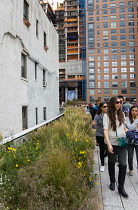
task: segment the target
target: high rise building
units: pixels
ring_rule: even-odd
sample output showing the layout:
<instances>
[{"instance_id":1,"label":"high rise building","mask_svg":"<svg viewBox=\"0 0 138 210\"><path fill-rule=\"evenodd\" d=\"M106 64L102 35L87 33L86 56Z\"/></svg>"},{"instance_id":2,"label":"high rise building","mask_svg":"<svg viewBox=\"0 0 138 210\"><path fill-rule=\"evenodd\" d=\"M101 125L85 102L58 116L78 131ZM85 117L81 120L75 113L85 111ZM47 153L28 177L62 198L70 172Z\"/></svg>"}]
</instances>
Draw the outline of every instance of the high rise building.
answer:
<instances>
[{"instance_id":1,"label":"high rise building","mask_svg":"<svg viewBox=\"0 0 138 210\"><path fill-rule=\"evenodd\" d=\"M60 67L59 72L60 84L59 82L60 88L60 103L61 103L68 100L79 99L83 98L83 84L85 79L83 74L82 71L82 59L83 51L82 49L84 37L84 25L83 21L84 21L80 4L82 4L82 1L74 0L65 0L64 3L60 4L56 11L55 12L57 25L56 25L59 35L59 59L60 63L59 65Z\"/></svg>"},{"instance_id":2,"label":"high rise building","mask_svg":"<svg viewBox=\"0 0 138 210\"><path fill-rule=\"evenodd\" d=\"M87 0L86 11L86 37L87 41L86 50L86 59L87 73L86 77L87 83L87 102L92 102L96 99L107 100L113 96L121 95L130 97L131 101L138 101L138 79L136 75L138 74L138 1L136 0L131 1L127 0Z\"/></svg>"}]
</instances>

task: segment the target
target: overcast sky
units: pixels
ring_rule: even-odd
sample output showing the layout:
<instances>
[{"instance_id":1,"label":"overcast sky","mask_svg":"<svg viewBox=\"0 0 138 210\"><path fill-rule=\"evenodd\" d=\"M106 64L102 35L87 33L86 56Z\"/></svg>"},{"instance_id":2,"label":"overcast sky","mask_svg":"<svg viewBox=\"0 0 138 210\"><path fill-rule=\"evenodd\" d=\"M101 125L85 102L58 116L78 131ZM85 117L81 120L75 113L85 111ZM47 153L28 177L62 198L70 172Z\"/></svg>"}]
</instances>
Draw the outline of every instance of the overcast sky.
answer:
<instances>
[{"instance_id":1,"label":"overcast sky","mask_svg":"<svg viewBox=\"0 0 138 210\"><path fill-rule=\"evenodd\" d=\"M53 0L54 4L53 7L53 9L56 9L57 4L58 3L56 2L63 3L63 0ZM52 0L48 0L51 5L52 1Z\"/></svg>"}]
</instances>

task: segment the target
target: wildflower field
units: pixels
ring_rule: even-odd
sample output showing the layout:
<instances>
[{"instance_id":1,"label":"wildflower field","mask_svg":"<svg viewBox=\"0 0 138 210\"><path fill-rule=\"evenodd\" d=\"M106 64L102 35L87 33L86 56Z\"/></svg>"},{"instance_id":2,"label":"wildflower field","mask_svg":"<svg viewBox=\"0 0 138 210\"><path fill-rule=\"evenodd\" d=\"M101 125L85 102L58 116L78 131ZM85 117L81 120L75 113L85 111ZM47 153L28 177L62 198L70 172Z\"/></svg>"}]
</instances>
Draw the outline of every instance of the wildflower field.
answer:
<instances>
[{"instance_id":1,"label":"wildflower field","mask_svg":"<svg viewBox=\"0 0 138 210\"><path fill-rule=\"evenodd\" d=\"M16 144L12 142L0 146L0 173L1 177L0 192L0 198L3 205L3 209L18 210L77 210L82 204L89 194L91 189L94 185L93 160L93 150L95 146L95 135L93 132L92 127L91 116L85 114L83 108L78 108L68 107L64 116L48 125L33 132L27 136L27 141L23 144Z\"/></svg>"}]
</instances>

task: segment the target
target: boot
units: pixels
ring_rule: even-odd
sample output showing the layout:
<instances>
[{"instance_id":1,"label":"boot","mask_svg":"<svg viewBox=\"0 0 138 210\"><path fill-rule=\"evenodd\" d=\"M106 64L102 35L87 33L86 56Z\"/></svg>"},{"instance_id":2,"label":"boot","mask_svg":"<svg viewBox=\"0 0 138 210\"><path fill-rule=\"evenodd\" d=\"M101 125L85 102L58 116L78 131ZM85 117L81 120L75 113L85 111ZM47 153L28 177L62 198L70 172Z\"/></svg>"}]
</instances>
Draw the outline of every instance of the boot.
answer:
<instances>
[{"instance_id":1,"label":"boot","mask_svg":"<svg viewBox=\"0 0 138 210\"><path fill-rule=\"evenodd\" d=\"M109 187L113 192L115 189L115 164L110 162L108 162L108 169L110 180L110 187Z\"/></svg>"},{"instance_id":2,"label":"boot","mask_svg":"<svg viewBox=\"0 0 138 210\"><path fill-rule=\"evenodd\" d=\"M126 166L119 165L119 170L118 181L119 187L118 185L118 190L119 194L126 198L128 198L128 194L125 192L124 185L126 173L126 167L128 166L124 165Z\"/></svg>"}]
</instances>

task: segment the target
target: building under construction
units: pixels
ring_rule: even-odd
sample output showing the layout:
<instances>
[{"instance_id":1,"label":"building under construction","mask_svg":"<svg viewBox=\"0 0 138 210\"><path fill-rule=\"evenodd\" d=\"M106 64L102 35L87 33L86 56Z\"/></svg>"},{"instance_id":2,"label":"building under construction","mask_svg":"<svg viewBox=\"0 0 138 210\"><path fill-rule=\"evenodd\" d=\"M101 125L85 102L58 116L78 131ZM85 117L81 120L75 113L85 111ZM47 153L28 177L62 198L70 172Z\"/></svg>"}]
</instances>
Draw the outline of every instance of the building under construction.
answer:
<instances>
[{"instance_id":1,"label":"building under construction","mask_svg":"<svg viewBox=\"0 0 138 210\"><path fill-rule=\"evenodd\" d=\"M56 18L56 25L59 35L59 55L60 67L59 71L60 85L60 103L64 102L68 100L79 99L85 98L86 97L85 92L86 94L85 85L85 57L86 52L85 45L85 36L85 0L79 0L81 1L73 0L65 0L64 3L60 4L55 12Z\"/></svg>"}]
</instances>

